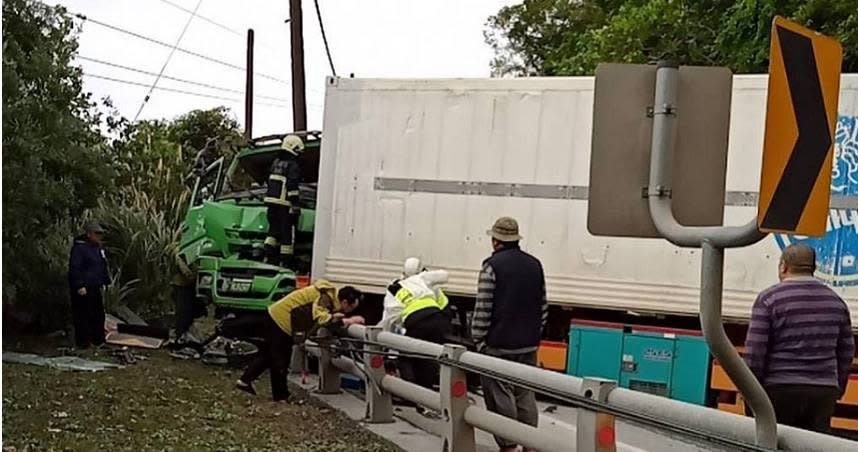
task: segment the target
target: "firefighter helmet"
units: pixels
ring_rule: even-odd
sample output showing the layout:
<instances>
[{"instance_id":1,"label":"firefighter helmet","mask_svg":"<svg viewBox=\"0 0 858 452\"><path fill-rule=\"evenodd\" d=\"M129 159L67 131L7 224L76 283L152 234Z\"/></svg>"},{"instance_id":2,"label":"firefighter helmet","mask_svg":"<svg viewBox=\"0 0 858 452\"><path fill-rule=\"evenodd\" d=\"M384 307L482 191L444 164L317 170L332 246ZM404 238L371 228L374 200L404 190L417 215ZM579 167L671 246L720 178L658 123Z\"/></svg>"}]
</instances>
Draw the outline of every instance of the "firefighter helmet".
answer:
<instances>
[{"instance_id":1,"label":"firefighter helmet","mask_svg":"<svg viewBox=\"0 0 858 452\"><path fill-rule=\"evenodd\" d=\"M296 135L287 135L283 140L281 145L281 149L287 152L298 155L303 152L304 148L304 144L300 137Z\"/></svg>"}]
</instances>

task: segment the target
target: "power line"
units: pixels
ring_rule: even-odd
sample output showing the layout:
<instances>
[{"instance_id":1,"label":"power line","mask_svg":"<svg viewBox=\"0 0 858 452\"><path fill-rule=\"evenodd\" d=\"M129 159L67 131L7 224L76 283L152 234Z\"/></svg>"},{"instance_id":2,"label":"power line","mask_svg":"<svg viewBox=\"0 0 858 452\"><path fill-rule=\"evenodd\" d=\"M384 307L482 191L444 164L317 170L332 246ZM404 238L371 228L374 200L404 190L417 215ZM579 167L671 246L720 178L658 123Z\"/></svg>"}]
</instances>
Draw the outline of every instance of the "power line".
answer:
<instances>
[{"instance_id":1,"label":"power line","mask_svg":"<svg viewBox=\"0 0 858 452\"><path fill-rule=\"evenodd\" d=\"M163 47L172 48L172 45L156 39L113 25L94 19L78 13L67 13L77 18L112 30L127 35L159 45ZM177 51L211 62L240 71L245 72L246 70L244 67L180 47L176 47ZM290 83L274 76L262 73L255 73L260 77L275 81L284 84L288 85Z\"/></svg>"},{"instance_id":2,"label":"power line","mask_svg":"<svg viewBox=\"0 0 858 452\"><path fill-rule=\"evenodd\" d=\"M157 73L141 69L86 56L76 55L78 59L95 63L124 70L152 76L156 76ZM178 82L210 89L237 94L244 94L244 91L224 87L186 79L176 77L168 75L162 75L162 78ZM266 99L281 102L290 102L290 99L261 95L254 95L254 98Z\"/></svg>"},{"instance_id":3,"label":"power line","mask_svg":"<svg viewBox=\"0 0 858 452\"><path fill-rule=\"evenodd\" d=\"M161 78L168 64L175 52L178 46L190 25L196 15L198 10L201 5L203 0L198 0L196 6L186 22L183 28L160 70L143 100L133 120L136 122L143 109L150 98L158 82Z\"/></svg>"},{"instance_id":4,"label":"power line","mask_svg":"<svg viewBox=\"0 0 858 452\"><path fill-rule=\"evenodd\" d=\"M164 87L155 87L156 90L212 99L238 103L242 103L242 100L233 98L184 90ZM149 88L148 84L90 73L82 73L86 77L98 79L134 86ZM259 103L262 105L279 108L290 109L292 106L269 103Z\"/></svg>"},{"instance_id":5,"label":"power line","mask_svg":"<svg viewBox=\"0 0 858 452\"><path fill-rule=\"evenodd\" d=\"M229 33L237 36L244 40L246 35L242 32L215 20L196 13L196 17L201 20ZM169 0L157 0L181 11L189 14L193 11ZM256 43L272 52L279 52L277 49L264 43Z\"/></svg>"},{"instance_id":6,"label":"power line","mask_svg":"<svg viewBox=\"0 0 858 452\"><path fill-rule=\"evenodd\" d=\"M191 10L184 7L169 0L158 0L161 2L173 7L174 8L189 14L194 14L198 18L216 27L235 35L244 39L244 35L240 32L228 26L198 14L196 14Z\"/></svg>"},{"instance_id":7,"label":"power line","mask_svg":"<svg viewBox=\"0 0 858 452\"><path fill-rule=\"evenodd\" d=\"M333 76L337 76L334 66L326 35L318 1L319 0L314 0L315 9L317 14L317 17L327 56Z\"/></svg>"}]
</instances>

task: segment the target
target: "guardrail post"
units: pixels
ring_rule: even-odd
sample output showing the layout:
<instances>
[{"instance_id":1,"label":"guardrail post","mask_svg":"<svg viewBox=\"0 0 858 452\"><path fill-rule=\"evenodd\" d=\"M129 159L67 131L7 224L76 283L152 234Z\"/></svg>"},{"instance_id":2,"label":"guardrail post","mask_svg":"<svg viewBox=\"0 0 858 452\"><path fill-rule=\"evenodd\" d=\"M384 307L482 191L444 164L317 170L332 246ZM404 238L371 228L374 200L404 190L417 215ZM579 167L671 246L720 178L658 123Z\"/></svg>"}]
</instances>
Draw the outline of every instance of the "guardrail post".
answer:
<instances>
[{"instance_id":1,"label":"guardrail post","mask_svg":"<svg viewBox=\"0 0 858 452\"><path fill-rule=\"evenodd\" d=\"M440 370L440 391L442 415L445 422L442 452L475 452L475 439L473 427L465 421L464 414L470 403L467 396L467 388L466 373L458 368L442 364ZM459 345L445 344L441 357L451 360L458 360L462 353L466 351L465 347Z\"/></svg>"},{"instance_id":2,"label":"guardrail post","mask_svg":"<svg viewBox=\"0 0 858 452\"><path fill-rule=\"evenodd\" d=\"M341 392L341 377L340 370L332 364L333 353L330 347L334 341L332 334L327 330L323 328L318 331L318 343L320 352L319 361L319 379L318 392L322 394L336 394Z\"/></svg>"},{"instance_id":3,"label":"guardrail post","mask_svg":"<svg viewBox=\"0 0 858 452\"><path fill-rule=\"evenodd\" d=\"M577 452L616 452L615 420L613 415L606 413L600 413L579 407L577 415ZM607 402L608 395L616 386L616 382L597 378L584 378L582 386L582 396L600 402Z\"/></svg>"},{"instance_id":4,"label":"guardrail post","mask_svg":"<svg viewBox=\"0 0 858 452\"><path fill-rule=\"evenodd\" d=\"M290 364L290 373L304 374L307 368L306 361L307 357L305 348L303 347L306 338L304 333L296 333L294 336L294 344L292 350L292 356Z\"/></svg>"},{"instance_id":5,"label":"guardrail post","mask_svg":"<svg viewBox=\"0 0 858 452\"><path fill-rule=\"evenodd\" d=\"M368 378L366 382L366 421L372 423L388 423L393 422L393 411L391 395L381 389L381 380L386 376L385 360L378 352L384 351L383 347L375 344L382 327L366 326L365 333L364 357L363 362Z\"/></svg>"}]
</instances>

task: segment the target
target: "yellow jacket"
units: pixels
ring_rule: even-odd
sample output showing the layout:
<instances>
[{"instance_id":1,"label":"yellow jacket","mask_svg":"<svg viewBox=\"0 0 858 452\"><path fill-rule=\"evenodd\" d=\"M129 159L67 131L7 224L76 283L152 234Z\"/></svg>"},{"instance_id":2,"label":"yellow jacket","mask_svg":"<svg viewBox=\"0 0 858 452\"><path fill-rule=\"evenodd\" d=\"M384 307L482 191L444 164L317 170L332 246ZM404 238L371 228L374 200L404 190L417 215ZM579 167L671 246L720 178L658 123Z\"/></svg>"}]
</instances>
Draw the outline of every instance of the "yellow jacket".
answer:
<instances>
[{"instance_id":1,"label":"yellow jacket","mask_svg":"<svg viewBox=\"0 0 858 452\"><path fill-rule=\"evenodd\" d=\"M329 282L325 280L318 280L311 285L305 288L295 290L285 297L269 306L268 310L269 314L278 326L285 332L291 335L295 332L307 333L319 326L327 324L332 318L333 313L339 311L341 307L337 295L336 288Z\"/></svg>"}]
</instances>

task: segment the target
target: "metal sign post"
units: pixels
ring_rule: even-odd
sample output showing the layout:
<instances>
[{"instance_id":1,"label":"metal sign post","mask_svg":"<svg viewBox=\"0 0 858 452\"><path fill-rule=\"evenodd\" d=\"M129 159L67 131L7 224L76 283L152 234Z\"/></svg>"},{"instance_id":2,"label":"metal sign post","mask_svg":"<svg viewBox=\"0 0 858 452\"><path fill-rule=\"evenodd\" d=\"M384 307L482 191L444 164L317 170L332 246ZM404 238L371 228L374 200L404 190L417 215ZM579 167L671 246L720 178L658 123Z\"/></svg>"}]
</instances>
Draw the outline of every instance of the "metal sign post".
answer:
<instances>
[{"instance_id":1,"label":"metal sign post","mask_svg":"<svg viewBox=\"0 0 858 452\"><path fill-rule=\"evenodd\" d=\"M677 118L678 66L667 63L659 63L656 75L653 129L652 136L649 186L647 191L652 220L660 234L669 241L679 246L701 247L703 251L701 278L700 317L703 332L711 351L748 402L755 416L757 445L773 449L777 447L777 425L773 407L765 391L729 340L723 327L721 315L723 275L723 248L747 246L760 240L766 235L759 232L755 220L741 227L686 227L678 223L671 208L669 171L672 160L672 137Z\"/></svg>"}]
</instances>

